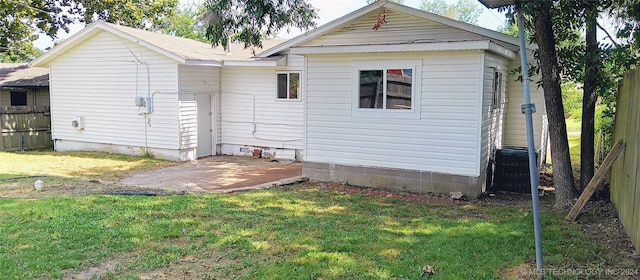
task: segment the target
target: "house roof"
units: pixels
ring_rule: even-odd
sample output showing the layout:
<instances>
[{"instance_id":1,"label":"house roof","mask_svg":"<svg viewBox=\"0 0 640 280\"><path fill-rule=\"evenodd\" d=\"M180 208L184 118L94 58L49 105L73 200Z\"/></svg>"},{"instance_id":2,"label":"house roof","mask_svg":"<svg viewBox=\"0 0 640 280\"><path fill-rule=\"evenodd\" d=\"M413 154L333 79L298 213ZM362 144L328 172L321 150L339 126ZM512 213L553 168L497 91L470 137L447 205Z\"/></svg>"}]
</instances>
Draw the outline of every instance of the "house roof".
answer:
<instances>
[{"instance_id":1,"label":"house roof","mask_svg":"<svg viewBox=\"0 0 640 280\"><path fill-rule=\"evenodd\" d=\"M283 42L285 40L267 40L263 41L263 48L253 48L245 49L242 44L230 44L230 52L225 51L222 47L214 47L210 44L190 39L129 27L103 22L94 22L31 62L32 66L45 66L56 57L81 43L97 33L103 31L111 33L121 38L127 39L164 55L174 60L178 63L196 65L222 65L224 60L235 61L244 61L248 62L260 60L254 57L254 53L258 53ZM275 59L268 59L267 61L272 61Z\"/></svg>"},{"instance_id":2,"label":"house roof","mask_svg":"<svg viewBox=\"0 0 640 280\"><path fill-rule=\"evenodd\" d=\"M49 69L40 67L30 67L25 63L0 63L0 87L49 87Z\"/></svg>"},{"instance_id":3,"label":"house roof","mask_svg":"<svg viewBox=\"0 0 640 280\"><path fill-rule=\"evenodd\" d=\"M230 43L228 49L226 50L221 46L214 47L214 54L221 58L223 61L223 65L230 66L278 66L283 64L281 63L287 63L284 60L285 56L275 56L264 58L257 58L255 55L266 50L274 47L287 41L283 39L262 40L262 48L256 47L244 48L244 43Z\"/></svg>"},{"instance_id":4,"label":"house roof","mask_svg":"<svg viewBox=\"0 0 640 280\"><path fill-rule=\"evenodd\" d=\"M360 18L383 7L389 9L414 16L420 18L449 26L480 35L505 47L512 49L516 49L519 44L518 38L514 37L492 30L471 24L455 20L428 12L388 1L383 0L379 0L373 3L324 25L289 40L275 47L258 54L257 57L266 57L277 54L310 41L334 31L354 22Z\"/></svg>"}]
</instances>

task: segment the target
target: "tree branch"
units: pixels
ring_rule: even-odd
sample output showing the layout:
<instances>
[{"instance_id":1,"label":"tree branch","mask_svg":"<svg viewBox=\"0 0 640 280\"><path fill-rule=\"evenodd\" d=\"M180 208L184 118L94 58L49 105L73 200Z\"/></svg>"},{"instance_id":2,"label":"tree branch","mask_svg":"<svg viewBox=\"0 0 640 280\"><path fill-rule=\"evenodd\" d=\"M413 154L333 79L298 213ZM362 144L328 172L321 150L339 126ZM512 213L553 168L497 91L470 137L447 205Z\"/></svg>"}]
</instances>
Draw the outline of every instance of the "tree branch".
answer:
<instances>
[{"instance_id":1,"label":"tree branch","mask_svg":"<svg viewBox=\"0 0 640 280\"><path fill-rule=\"evenodd\" d=\"M617 43L605 28L603 28L600 24L596 22L597 27L604 32L612 43L618 47L620 47L620 44Z\"/></svg>"}]
</instances>

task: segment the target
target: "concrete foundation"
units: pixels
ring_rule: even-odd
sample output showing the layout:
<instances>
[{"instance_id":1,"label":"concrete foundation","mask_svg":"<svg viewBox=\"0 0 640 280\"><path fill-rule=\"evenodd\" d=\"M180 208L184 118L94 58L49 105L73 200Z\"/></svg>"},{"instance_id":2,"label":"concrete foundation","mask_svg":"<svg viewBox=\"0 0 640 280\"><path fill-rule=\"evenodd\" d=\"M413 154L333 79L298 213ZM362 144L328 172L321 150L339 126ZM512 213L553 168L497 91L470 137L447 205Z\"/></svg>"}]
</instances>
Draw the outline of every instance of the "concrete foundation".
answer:
<instances>
[{"instance_id":1,"label":"concrete foundation","mask_svg":"<svg viewBox=\"0 0 640 280\"><path fill-rule=\"evenodd\" d=\"M482 177L456 175L437 173L428 171L382 168L378 167L356 166L310 162L304 161L302 170L303 176L309 177L310 180L323 181L336 181L345 182L352 185L380 188L403 191L422 194L435 193L441 193L448 194L451 192L461 192L469 197L477 197L483 192L484 184Z\"/></svg>"},{"instance_id":2,"label":"concrete foundation","mask_svg":"<svg viewBox=\"0 0 640 280\"><path fill-rule=\"evenodd\" d=\"M261 157L265 158L286 160L297 161L301 161L301 150L282 148L264 147L244 145L222 144L220 148L220 154L224 155L239 156L253 156L254 150L261 150Z\"/></svg>"},{"instance_id":3,"label":"concrete foundation","mask_svg":"<svg viewBox=\"0 0 640 280\"><path fill-rule=\"evenodd\" d=\"M148 149L138 146L128 146L102 143L98 143L78 141L55 139L54 142L54 149L61 152L66 151L97 151L121 154L141 156L147 151L155 157L161 159L176 161L188 161L197 159L195 148L187 149L166 149L150 147Z\"/></svg>"}]
</instances>

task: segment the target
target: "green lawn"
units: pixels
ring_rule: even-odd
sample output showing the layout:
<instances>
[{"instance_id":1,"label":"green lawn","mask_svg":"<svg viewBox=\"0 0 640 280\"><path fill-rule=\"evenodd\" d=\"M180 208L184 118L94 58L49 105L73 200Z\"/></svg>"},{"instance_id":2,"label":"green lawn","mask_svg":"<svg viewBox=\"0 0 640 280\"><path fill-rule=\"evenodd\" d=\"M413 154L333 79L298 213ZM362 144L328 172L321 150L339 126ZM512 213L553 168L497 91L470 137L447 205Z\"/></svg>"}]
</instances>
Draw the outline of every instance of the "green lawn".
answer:
<instances>
[{"instance_id":1,"label":"green lawn","mask_svg":"<svg viewBox=\"0 0 640 280\"><path fill-rule=\"evenodd\" d=\"M233 194L150 196L123 196L103 194L58 196L35 198L33 189L25 198L8 198L2 191L12 187L5 178L0 184L0 279L57 279L65 277L104 279L430 279L489 279L505 277L527 278L522 271L529 271L535 262L531 210L529 204L497 205L480 201L463 206L435 204L328 190L309 184ZM4 176L54 174L58 180L77 180L86 174L98 178L118 178L130 172L168 163L151 159L87 153L80 154L34 153L0 153L0 157L24 167L0 165L0 173ZM563 223L564 213L551 212L549 200L542 213L545 266L562 268L619 267L619 262L610 259L611 249L596 236L586 235L580 225ZM93 166L90 173L76 173L72 167L79 162ZM432 266L436 273L431 277L422 274L422 267ZM67 167L57 169L63 161ZM78 185L87 181L73 181Z\"/></svg>"},{"instance_id":2,"label":"green lawn","mask_svg":"<svg viewBox=\"0 0 640 280\"><path fill-rule=\"evenodd\" d=\"M0 167L0 179L13 178L27 176L45 176L71 178L84 178L111 181L122 179L133 173L146 170L167 166L176 165L177 163L145 157L139 157L116 154L97 152L64 152L64 153L49 151L27 151L25 152L0 152L0 160L3 164Z\"/></svg>"},{"instance_id":3,"label":"green lawn","mask_svg":"<svg viewBox=\"0 0 640 280\"><path fill-rule=\"evenodd\" d=\"M238 194L131 197L106 195L36 199L0 199L0 275L7 279L60 278L72 270L80 270L113 258L120 261L106 276L113 279L134 279L158 270L175 271L179 267L190 267L193 278L253 279L421 279L421 267L431 265L436 271L434 279L481 279L496 278L513 268L531 265L534 251L530 209L521 207L468 205L464 206L437 205L387 198L348 194L300 186L295 188L258 191ZM563 214L544 211L542 218L546 265L560 267L575 263L580 267L603 262L599 255L606 249L592 243L593 238L582 233L578 225L563 223Z\"/></svg>"},{"instance_id":4,"label":"green lawn","mask_svg":"<svg viewBox=\"0 0 640 280\"><path fill-rule=\"evenodd\" d=\"M577 132L581 131L581 122L578 120L571 118L567 119L566 120L566 124L568 133L569 132Z\"/></svg>"}]
</instances>

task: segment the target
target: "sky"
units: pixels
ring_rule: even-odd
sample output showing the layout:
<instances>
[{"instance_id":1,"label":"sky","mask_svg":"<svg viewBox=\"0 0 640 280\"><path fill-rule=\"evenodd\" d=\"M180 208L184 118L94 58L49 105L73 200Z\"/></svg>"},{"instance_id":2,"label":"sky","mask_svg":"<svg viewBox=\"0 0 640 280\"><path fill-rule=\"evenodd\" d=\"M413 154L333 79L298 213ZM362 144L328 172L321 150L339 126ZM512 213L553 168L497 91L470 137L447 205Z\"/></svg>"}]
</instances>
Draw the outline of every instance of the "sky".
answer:
<instances>
[{"instance_id":1,"label":"sky","mask_svg":"<svg viewBox=\"0 0 640 280\"><path fill-rule=\"evenodd\" d=\"M319 18L317 21L318 26L320 26L349 13L365 6L367 0L309 0L310 3L319 10ZM486 28L495 30L504 23L505 18L504 14L500 13L495 10L488 9L478 2L478 6L483 8L483 12L478 21L478 25ZM49 37L40 34L40 38L33 42L35 46L43 50L54 45L52 41ZM58 32L58 40L63 40L71 36L82 29L85 26L81 24L75 24L70 27L70 33ZM285 39L295 37L303 32L299 30L293 30L290 33L280 32L278 36ZM405 0L403 4L411 7L418 8L422 0ZM179 0L181 4L196 3L201 2L201 0ZM444 0L449 3L456 3L458 0Z\"/></svg>"}]
</instances>

